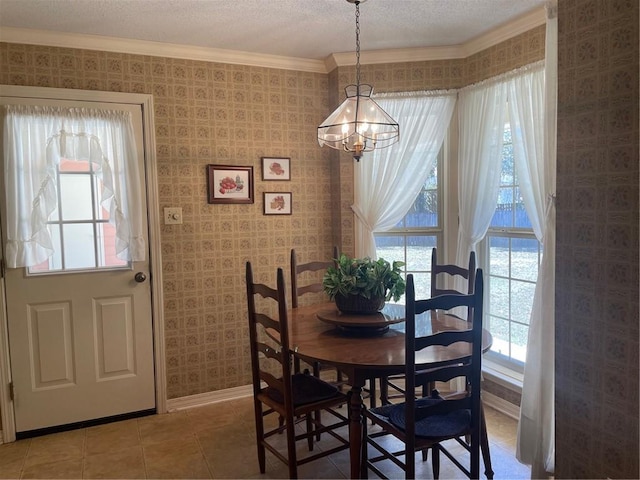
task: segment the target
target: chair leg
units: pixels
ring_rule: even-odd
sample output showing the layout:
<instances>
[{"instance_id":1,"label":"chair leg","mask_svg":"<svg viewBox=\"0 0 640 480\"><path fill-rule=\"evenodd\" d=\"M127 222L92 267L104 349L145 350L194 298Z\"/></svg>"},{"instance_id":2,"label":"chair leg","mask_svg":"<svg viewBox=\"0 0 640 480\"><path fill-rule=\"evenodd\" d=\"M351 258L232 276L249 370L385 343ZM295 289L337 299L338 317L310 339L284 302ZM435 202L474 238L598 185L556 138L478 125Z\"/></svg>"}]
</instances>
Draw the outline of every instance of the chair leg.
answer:
<instances>
[{"instance_id":1,"label":"chair leg","mask_svg":"<svg viewBox=\"0 0 640 480\"><path fill-rule=\"evenodd\" d=\"M440 449L439 444L434 444L432 448L432 467L434 480L438 480L439 479L440 467L440 458L439 453Z\"/></svg>"},{"instance_id":2,"label":"chair leg","mask_svg":"<svg viewBox=\"0 0 640 480\"><path fill-rule=\"evenodd\" d=\"M382 376L384 377L380 377L379 384L380 382L380 393L381 405L385 405L390 403L388 399L388 389L389 389L387 377Z\"/></svg>"},{"instance_id":3,"label":"chair leg","mask_svg":"<svg viewBox=\"0 0 640 480\"><path fill-rule=\"evenodd\" d=\"M371 408L375 408L376 406L376 382L374 377L373 377L369 379L370 404Z\"/></svg>"},{"instance_id":4,"label":"chair leg","mask_svg":"<svg viewBox=\"0 0 640 480\"><path fill-rule=\"evenodd\" d=\"M472 434L472 442L470 455L471 459L470 472L471 474L470 479L480 479L480 449L478 443L478 438L473 439L474 434Z\"/></svg>"},{"instance_id":5,"label":"chair leg","mask_svg":"<svg viewBox=\"0 0 640 480\"><path fill-rule=\"evenodd\" d=\"M265 448L263 443L264 439L264 426L262 406L261 402L254 400L255 423L256 429L256 440L258 460L259 464L260 472L264 474L266 470L266 463Z\"/></svg>"},{"instance_id":6,"label":"chair leg","mask_svg":"<svg viewBox=\"0 0 640 480\"><path fill-rule=\"evenodd\" d=\"M366 419L362 423L362 429L361 452L361 464L360 479L367 479L368 477L368 431Z\"/></svg>"},{"instance_id":7,"label":"chair leg","mask_svg":"<svg viewBox=\"0 0 640 480\"><path fill-rule=\"evenodd\" d=\"M489 448L489 444L486 423L486 421L482 402L480 407L481 415L481 432L480 445L484 462L485 470L485 475L487 479L492 480L494 477L494 472L492 469L491 457Z\"/></svg>"},{"instance_id":8,"label":"chair leg","mask_svg":"<svg viewBox=\"0 0 640 480\"><path fill-rule=\"evenodd\" d=\"M313 375L318 378L320 378L320 363L318 362L314 362L313 367ZM314 417L317 425L321 424L321 413L320 411L316 411L315 413L314 411ZM320 441L321 440L321 436L320 434L316 434L316 441ZM310 451L312 448L311 443L310 445ZM312 441L311 437L308 441Z\"/></svg>"},{"instance_id":9,"label":"chair leg","mask_svg":"<svg viewBox=\"0 0 640 480\"><path fill-rule=\"evenodd\" d=\"M297 479L297 461L295 439L295 428L294 424L293 419L290 418L286 423L287 437L287 447L288 455L287 453L288 463L289 477L292 479Z\"/></svg>"},{"instance_id":10,"label":"chair leg","mask_svg":"<svg viewBox=\"0 0 640 480\"><path fill-rule=\"evenodd\" d=\"M318 428L317 424L314 423L310 414L307 414L305 420L308 437L307 438L308 447L309 451L313 451L313 434L314 430ZM318 411L314 412L316 416L320 415Z\"/></svg>"}]
</instances>

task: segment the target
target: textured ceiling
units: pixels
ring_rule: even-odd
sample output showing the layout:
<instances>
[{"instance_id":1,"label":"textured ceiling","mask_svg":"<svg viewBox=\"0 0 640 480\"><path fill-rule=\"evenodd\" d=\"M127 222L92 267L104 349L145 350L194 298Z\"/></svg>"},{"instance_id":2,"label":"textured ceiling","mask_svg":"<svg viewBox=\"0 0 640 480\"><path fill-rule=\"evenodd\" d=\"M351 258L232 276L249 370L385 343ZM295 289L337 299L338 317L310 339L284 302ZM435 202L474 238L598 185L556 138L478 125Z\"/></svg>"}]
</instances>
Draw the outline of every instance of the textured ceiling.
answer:
<instances>
[{"instance_id":1,"label":"textured ceiling","mask_svg":"<svg viewBox=\"0 0 640 480\"><path fill-rule=\"evenodd\" d=\"M355 51L355 6L345 0L0 0L0 27L10 27L105 36L201 47L319 60L333 53ZM546 0L369 0L360 4L361 42L362 51L460 45L543 6Z\"/></svg>"}]
</instances>

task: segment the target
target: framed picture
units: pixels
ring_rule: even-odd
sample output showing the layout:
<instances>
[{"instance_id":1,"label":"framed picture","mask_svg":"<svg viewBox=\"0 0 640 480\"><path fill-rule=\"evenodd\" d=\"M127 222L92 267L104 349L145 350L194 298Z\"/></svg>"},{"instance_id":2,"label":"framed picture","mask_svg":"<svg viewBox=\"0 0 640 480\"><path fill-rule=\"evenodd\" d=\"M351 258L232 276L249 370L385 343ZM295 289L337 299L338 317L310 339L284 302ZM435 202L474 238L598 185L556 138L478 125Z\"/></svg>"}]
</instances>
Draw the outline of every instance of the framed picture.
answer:
<instances>
[{"instance_id":1,"label":"framed picture","mask_svg":"<svg viewBox=\"0 0 640 480\"><path fill-rule=\"evenodd\" d=\"M264 215L292 215L292 192L264 192Z\"/></svg>"},{"instance_id":2,"label":"framed picture","mask_svg":"<svg viewBox=\"0 0 640 480\"><path fill-rule=\"evenodd\" d=\"M236 203L254 203L254 190L253 167L249 166L207 165L208 199L208 204L223 203L229 204Z\"/></svg>"},{"instance_id":3,"label":"framed picture","mask_svg":"<svg viewBox=\"0 0 640 480\"><path fill-rule=\"evenodd\" d=\"M284 157L262 157L262 180L266 181L291 180L290 162L290 158Z\"/></svg>"}]
</instances>

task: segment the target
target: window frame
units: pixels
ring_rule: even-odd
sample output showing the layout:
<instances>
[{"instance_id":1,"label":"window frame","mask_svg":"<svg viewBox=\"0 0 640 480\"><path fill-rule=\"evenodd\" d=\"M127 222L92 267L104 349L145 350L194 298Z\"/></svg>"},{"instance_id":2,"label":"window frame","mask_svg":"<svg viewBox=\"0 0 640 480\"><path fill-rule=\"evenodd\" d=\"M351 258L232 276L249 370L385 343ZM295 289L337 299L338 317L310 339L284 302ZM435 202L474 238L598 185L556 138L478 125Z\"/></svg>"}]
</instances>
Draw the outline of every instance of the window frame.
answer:
<instances>
[{"instance_id":1,"label":"window frame","mask_svg":"<svg viewBox=\"0 0 640 480\"><path fill-rule=\"evenodd\" d=\"M374 237L403 237L405 238L414 236L431 237L435 237L436 247L440 251L444 250L445 236L445 216L447 211L444 205L449 203L445 196L445 184L448 184L448 173L446 165L448 133L439 152L434 166L437 172L437 184L435 189L437 197L437 226L413 227L395 227L389 230L382 232L374 232ZM426 275L430 278L431 268L431 252L429 252L426 270L408 269L406 263L402 268L402 273L405 278L409 273L413 274ZM402 261L405 261L407 257L407 242L405 241ZM404 304L404 295L398 303Z\"/></svg>"}]
</instances>

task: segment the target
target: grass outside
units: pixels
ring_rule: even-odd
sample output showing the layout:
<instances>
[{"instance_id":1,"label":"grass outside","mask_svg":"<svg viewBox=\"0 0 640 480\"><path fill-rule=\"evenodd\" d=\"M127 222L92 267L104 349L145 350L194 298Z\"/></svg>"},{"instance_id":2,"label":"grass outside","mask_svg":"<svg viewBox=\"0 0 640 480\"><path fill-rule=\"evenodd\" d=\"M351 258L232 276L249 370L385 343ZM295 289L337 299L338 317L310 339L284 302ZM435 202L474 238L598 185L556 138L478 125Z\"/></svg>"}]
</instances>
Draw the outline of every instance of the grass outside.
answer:
<instances>
[{"instance_id":1,"label":"grass outside","mask_svg":"<svg viewBox=\"0 0 640 480\"><path fill-rule=\"evenodd\" d=\"M493 351L522 362L525 362L529 319L530 318L539 264L539 254L536 248L511 248L493 246L490 251L491 265L485 270L485 324L494 337ZM416 294L417 298L428 298L431 286L430 269L431 247L408 247L406 260L404 246L383 246L377 248L377 255L391 262L395 260L406 261L405 271L414 275ZM403 297L398 303L404 303Z\"/></svg>"}]
</instances>

